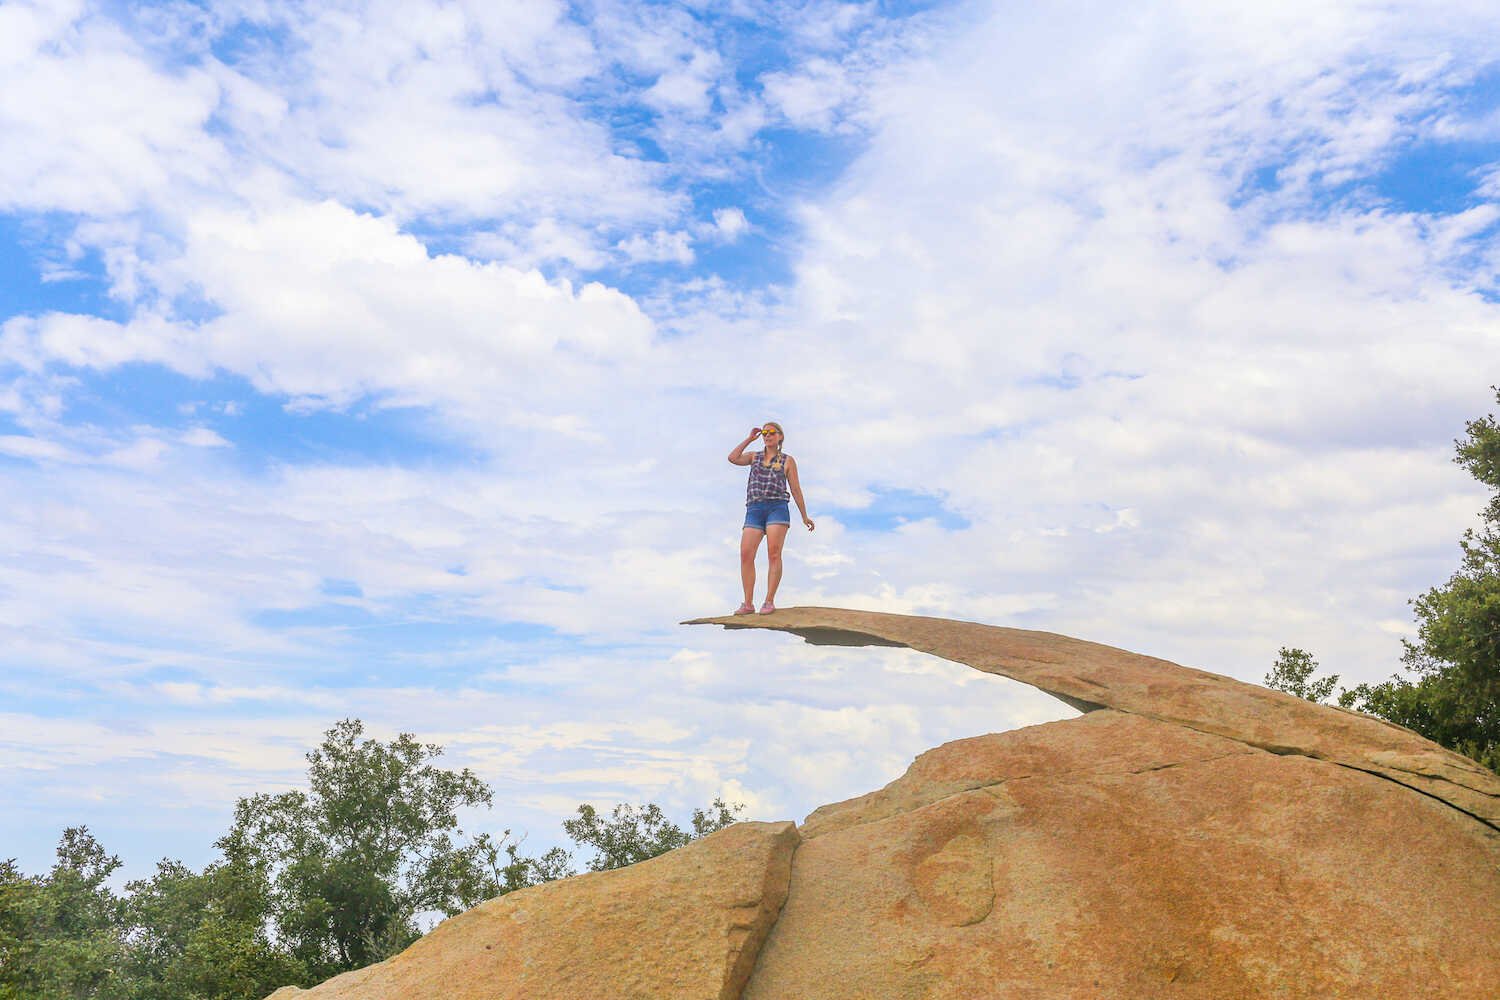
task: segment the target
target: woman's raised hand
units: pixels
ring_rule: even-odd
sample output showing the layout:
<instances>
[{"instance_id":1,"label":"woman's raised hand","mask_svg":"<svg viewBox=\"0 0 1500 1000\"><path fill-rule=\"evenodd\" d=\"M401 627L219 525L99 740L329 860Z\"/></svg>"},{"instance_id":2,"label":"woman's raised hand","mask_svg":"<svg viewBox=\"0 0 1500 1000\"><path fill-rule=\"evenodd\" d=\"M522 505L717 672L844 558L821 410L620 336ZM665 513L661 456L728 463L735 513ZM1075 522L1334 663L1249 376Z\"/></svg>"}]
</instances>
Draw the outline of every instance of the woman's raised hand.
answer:
<instances>
[{"instance_id":1,"label":"woman's raised hand","mask_svg":"<svg viewBox=\"0 0 1500 1000\"><path fill-rule=\"evenodd\" d=\"M753 441L761 436L762 430L760 427L755 427L751 433L748 440Z\"/></svg>"}]
</instances>

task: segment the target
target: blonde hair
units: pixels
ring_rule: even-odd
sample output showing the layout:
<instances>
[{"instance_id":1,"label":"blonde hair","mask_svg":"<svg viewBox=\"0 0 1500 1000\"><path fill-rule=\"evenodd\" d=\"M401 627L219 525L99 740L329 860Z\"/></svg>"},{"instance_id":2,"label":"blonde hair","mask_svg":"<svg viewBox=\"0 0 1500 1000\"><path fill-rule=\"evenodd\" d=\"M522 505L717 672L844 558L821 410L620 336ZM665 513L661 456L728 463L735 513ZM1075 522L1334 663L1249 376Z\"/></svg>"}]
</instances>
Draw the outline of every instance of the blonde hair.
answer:
<instances>
[{"instance_id":1,"label":"blonde hair","mask_svg":"<svg viewBox=\"0 0 1500 1000\"><path fill-rule=\"evenodd\" d=\"M762 424L762 428L767 426L774 427L780 435L780 440L778 444L778 454L772 459L767 467L779 472L785 469L786 458L784 450L785 432L777 421L766 421Z\"/></svg>"}]
</instances>

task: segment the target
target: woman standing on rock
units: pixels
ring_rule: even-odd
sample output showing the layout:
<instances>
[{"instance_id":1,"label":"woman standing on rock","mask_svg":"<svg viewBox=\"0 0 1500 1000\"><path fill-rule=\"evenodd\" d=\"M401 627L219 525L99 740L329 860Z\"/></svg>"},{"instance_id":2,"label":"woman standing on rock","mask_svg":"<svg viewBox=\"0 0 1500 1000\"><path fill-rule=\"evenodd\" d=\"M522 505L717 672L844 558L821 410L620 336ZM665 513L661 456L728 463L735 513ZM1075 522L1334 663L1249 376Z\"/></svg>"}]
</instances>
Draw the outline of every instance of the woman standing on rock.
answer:
<instances>
[{"instance_id":1,"label":"woman standing on rock","mask_svg":"<svg viewBox=\"0 0 1500 1000\"><path fill-rule=\"evenodd\" d=\"M734 614L754 614L753 598L756 558L762 536L768 540L768 592L759 613L769 614L775 611L774 600L782 575L782 550L790 525L788 498L795 498L803 523L809 531L814 530L814 522L807 517L795 460L783 452L784 434L780 425L769 420L763 427L753 429L749 436L729 453L728 461L736 465L750 467L747 491L746 516L741 538L740 559L744 600ZM758 438L764 439L765 450L747 456L743 450Z\"/></svg>"}]
</instances>

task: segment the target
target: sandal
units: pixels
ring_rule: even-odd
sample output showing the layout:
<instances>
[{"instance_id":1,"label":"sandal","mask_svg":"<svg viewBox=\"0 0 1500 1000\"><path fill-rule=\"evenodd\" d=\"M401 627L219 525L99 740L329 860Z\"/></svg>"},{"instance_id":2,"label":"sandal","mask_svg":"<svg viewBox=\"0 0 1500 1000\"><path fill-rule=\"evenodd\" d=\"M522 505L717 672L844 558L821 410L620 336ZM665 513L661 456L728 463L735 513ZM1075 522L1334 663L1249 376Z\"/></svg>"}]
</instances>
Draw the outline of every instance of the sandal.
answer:
<instances>
[{"instance_id":1,"label":"sandal","mask_svg":"<svg viewBox=\"0 0 1500 1000\"><path fill-rule=\"evenodd\" d=\"M740 615L753 614L755 610L753 604L747 601L742 603L734 613L734 615Z\"/></svg>"},{"instance_id":2,"label":"sandal","mask_svg":"<svg viewBox=\"0 0 1500 1000\"><path fill-rule=\"evenodd\" d=\"M774 613L775 607L773 603L769 600L767 600L760 609L759 613L763 615Z\"/></svg>"}]
</instances>

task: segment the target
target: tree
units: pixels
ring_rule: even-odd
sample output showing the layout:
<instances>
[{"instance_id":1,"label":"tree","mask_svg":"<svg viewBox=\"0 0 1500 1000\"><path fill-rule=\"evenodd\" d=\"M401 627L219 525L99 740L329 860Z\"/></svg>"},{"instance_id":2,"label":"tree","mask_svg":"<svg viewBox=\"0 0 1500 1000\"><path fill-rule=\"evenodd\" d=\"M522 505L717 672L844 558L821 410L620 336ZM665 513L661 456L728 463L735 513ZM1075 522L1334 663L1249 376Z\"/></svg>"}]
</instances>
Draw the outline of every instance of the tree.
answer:
<instances>
[{"instance_id":1,"label":"tree","mask_svg":"<svg viewBox=\"0 0 1500 1000\"><path fill-rule=\"evenodd\" d=\"M492 897L574 875L571 855L561 847L554 847L535 859L519 854L520 840L512 839L510 831L506 829L497 839L483 833L474 840L477 863L465 869L466 877L459 887L458 894L466 909Z\"/></svg>"},{"instance_id":2,"label":"tree","mask_svg":"<svg viewBox=\"0 0 1500 1000\"><path fill-rule=\"evenodd\" d=\"M1340 692L1337 703L1392 721L1500 772L1500 425L1493 414L1466 423L1466 436L1455 441L1455 461L1494 492L1483 514L1480 530L1467 529L1460 542L1462 557L1460 567L1444 585L1432 588L1412 601L1418 624L1418 641L1403 640L1403 663L1409 676L1396 675L1378 685L1364 684ZM1266 683L1294 693L1319 692L1326 698L1337 677L1308 682L1316 663L1299 650L1281 649L1282 656Z\"/></svg>"},{"instance_id":3,"label":"tree","mask_svg":"<svg viewBox=\"0 0 1500 1000\"><path fill-rule=\"evenodd\" d=\"M17 866L15 859L8 859L0 863L0 1000L21 1000L20 971L29 946L31 934L29 915L33 908L32 898L34 887Z\"/></svg>"},{"instance_id":4,"label":"tree","mask_svg":"<svg viewBox=\"0 0 1500 1000\"><path fill-rule=\"evenodd\" d=\"M105 882L121 864L117 856L109 855L85 827L66 828L56 849L57 861L46 876L25 877L11 860L0 866L0 998L20 1000L108 1000L129 995L131 987L125 968L126 943L122 904Z\"/></svg>"},{"instance_id":5,"label":"tree","mask_svg":"<svg viewBox=\"0 0 1500 1000\"><path fill-rule=\"evenodd\" d=\"M136 984L131 1000L258 1000L286 984L310 985L305 967L270 939L265 923L270 893L265 873L247 866L242 860L224 859L197 873L178 861L162 860L152 878L128 882L126 908L131 928L130 957Z\"/></svg>"},{"instance_id":6,"label":"tree","mask_svg":"<svg viewBox=\"0 0 1500 1000\"><path fill-rule=\"evenodd\" d=\"M509 832L467 838L458 825L458 809L491 803L491 789L469 771L449 771L432 764L442 749L404 734L387 744L365 739L359 720L344 720L326 732L320 746L309 753L308 789L239 799L230 831L216 843L223 855L199 873L174 860L161 860L151 877L130 881L120 897L106 883L121 865L82 827L65 830L58 848L58 862L46 876L26 877L12 860L0 862L0 1000L258 1000L284 985L307 985L390 956L420 936L424 915L457 913L489 898L573 874L571 854L559 847L529 858ZM617 867L660 854L733 823L743 807L716 799L708 809L694 809L689 832L668 821L659 806L616 806L608 820L586 805L564 825L577 843L597 849L593 870Z\"/></svg>"},{"instance_id":7,"label":"tree","mask_svg":"<svg viewBox=\"0 0 1500 1000\"><path fill-rule=\"evenodd\" d=\"M1418 622L1418 641L1404 640L1403 662L1412 677L1396 676L1378 685L1361 685L1340 695L1340 704L1375 714L1407 727L1500 772L1500 425L1493 414L1466 423L1466 436L1457 440L1455 462L1495 492L1482 515L1482 527L1464 532L1461 565L1445 585L1433 588L1412 601Z\"/></svg>"},{"instance_id":8,"label":"tree","mask_svg":"<svg viewBox=\"0 0 1500 1000\"><path fill-rule=\"evenodd\" d=\"M477 902L472 895L486 888L485 865L495 859L498 848L488 837L465 842L456 814L460 808L491 804L491 789L468 769L449 772L431 763L443 750L404 733L388 744L362 739L363 723L348 718L328 730L320 747L307 754L309 790L258 795L238 801L233 828L218 844L228 860L267 873L269 913L277 934L315 981L398 953L421 934L417 919L423 913L454 914Z\"/></svg>"},{"instance_id":9,"label":"tree","mask_svg":"<svg viewBox=\"0 0 1500 1000\"><path fill-rule=\"evenodd\" d=\"M687 832L668 820L660 807L652 803L636 808L624 803L615 806L609 819L602 817L593 806L585 804L578 807L578 815L563 822L564 830L577 845L594 848L595 854L588 864L591 872L620 868L667 852L733 823L744 808L742 804L727 805L721 798L715 798L708 810L694 809L691 820L692 832Z\"/></svg>"},{"instance_id":10,"label":"tree","mask_svg":"<svg viewBox=\"0 0 1500 1000\"><path fill-rule=\"evenodd\" d=\"M1299 648L1281 647L1272 669L1265 677L1265 686L1289 693L1313 702L1323 702L1331 695L1338 680L1338 674L1314 681L1310 679L1318 668L1318 663L1309 653Z\"/></svg>"}]
</instances>

